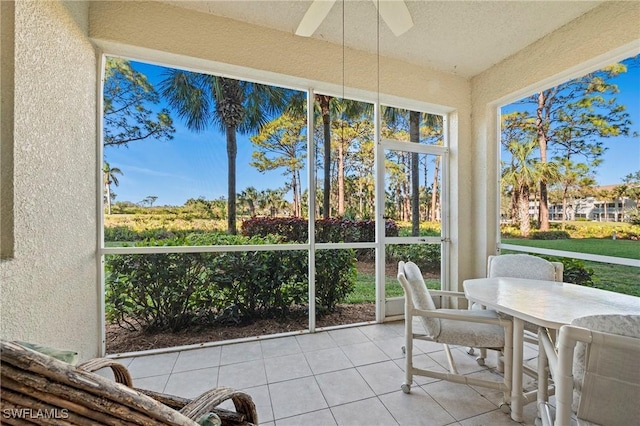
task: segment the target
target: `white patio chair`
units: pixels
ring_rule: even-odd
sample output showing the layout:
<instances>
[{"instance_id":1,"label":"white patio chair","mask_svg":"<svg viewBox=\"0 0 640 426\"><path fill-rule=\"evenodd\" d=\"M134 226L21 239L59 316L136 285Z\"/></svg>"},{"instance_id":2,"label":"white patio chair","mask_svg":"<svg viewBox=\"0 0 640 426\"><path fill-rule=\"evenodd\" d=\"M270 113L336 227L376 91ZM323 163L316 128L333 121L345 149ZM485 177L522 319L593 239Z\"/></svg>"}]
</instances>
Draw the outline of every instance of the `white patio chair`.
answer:
<instances>
[{"instance_id":1,"label":"white patio chair","mask_svg":"<svg viewBox=\"0 0 640 426\"><path fill-rule=\"evenodd\" d=\"M502 255L489 255L487 263L487 278L500 277L523 278L562 282L563 278L563 264L560 262L550 262L539 257L526 254L506 254ZM529 323L525 323L525 333L524 340L527 342L537 344L537 327ZM484 365L484 361L486 357L486 349L480 349L480 353L476 360L479 365ZM470 303L469 309L484 309L484 306L474 303ZM528 367L524 369L528 375L535 377L537 373ZM470 347L468 352L471 356L475 354L474 348Z\"/></svg>"},{"instance_id":2,"label":"white patio chair","mask_svg":"<svg viewBox=\"0 0 640 426\"><path fill-rule=\"evenodd\" d=\"M513 344L512 321L506 318L499 318L496 312L491 310L445 309L436 309L432 296L464 298L464 293L444 291L428 291L420 270L413 262L401 262L398 266L398 280L402 286L405 294L405 376L405 380L401 387L404 393L409 393L414 374L465 384L495 389L503 392L503 405L507 413L511 384L511 364ZM458 373L449 345L473 346L498 350L503 352L504 363L506 367L503 381L495 381L473 378ZM449 372L420 369L413 366L413 339L443 343L449 364ZM418 333L413 330L413 317L419 317L426 332Z\"/></svg>"},{"instance_id":3,"label":"white patio chair","mask_svg":"<svg viewBox=\"0 0 640 426\"><path fill-rule=\"evenodd\" d=\"M546 389L549 370L556 387L556 400L555 423L553 421L552 409L544 393L538 395L538 406L543 425L567 426L571 424L595 424L611 426L637 425L640 420L640 315L597 315L575 319L571 325L564 326L560 329L557 350L554 346L548 334L540 330L540 359L539 371L540 391Z\"/></svg>"}]
</instances>

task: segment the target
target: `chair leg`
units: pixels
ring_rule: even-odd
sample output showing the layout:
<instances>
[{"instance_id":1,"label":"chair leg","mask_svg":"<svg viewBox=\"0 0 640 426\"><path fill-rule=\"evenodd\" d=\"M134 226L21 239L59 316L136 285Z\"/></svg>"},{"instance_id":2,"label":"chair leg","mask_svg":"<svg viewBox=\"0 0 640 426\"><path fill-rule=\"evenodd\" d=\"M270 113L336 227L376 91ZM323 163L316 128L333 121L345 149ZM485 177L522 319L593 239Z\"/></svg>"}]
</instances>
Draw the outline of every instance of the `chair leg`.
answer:
<instances>
[{"instance_id":1,"label":"chair leg","mask_svg":"<svg viewBox=\"0 0 640 426\"><path fill-rule=\"evenodd\" d=\"M485 359L487 356L487 349L485 348L480 348L479 352L480 352L479 356L476 359L476 363L477 361L478 365L483 366L485 365Z\"/></svg>"},{"instance_id":2,"label":"chair leg","mask_svg":"<svg viewBox=\"0 0 640 426\"><path fill-rule=\"evenodd\" d=\"M450 372L453 374L459 374L455 364L455 360L453 358L449 345L445 344L443 344L447 358L450 368Z\"/></svg>"},{"instance_id":3,"label":"chair leg","mask_svg":"<svg viewBox=\"0 0 640 426\"><path fill-rule=\"evenodd\" d=\"M496 368L497 372L502 373L504 373L504 355L503 351L498 351L497 354L497 366Z\"/></svg>"},{"instance_id":4,"label":"chair leg","mask_svg":"<svg viewBox=\"0 0 640 426\"><path fill-rule=\"evenodd\" d=\"M412 366L413 350L413 342L412 321L412 317L409 313L408 315L409 309L404 308L407 313L405 316L405 346L402 348L405 355L405 380L401 386L401 390L406 394L410 393L412 380L413 380L412 376L413 364Z\"/></svg>"}]
</instances>

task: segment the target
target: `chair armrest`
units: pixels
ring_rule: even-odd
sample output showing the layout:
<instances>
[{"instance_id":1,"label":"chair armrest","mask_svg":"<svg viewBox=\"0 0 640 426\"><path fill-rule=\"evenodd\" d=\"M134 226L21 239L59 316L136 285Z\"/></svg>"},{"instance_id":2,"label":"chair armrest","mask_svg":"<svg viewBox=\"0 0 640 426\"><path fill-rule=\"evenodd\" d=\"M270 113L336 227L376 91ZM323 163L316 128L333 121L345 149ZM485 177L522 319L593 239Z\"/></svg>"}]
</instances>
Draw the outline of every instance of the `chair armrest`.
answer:
<instances>
[{"instance_id":1,"label":"chair armrest","mask_svg":"<svg viewBox=\"0 0 640 426\"><path fill-rule=\"evenodd\" d=\"M208 391L202 394L183 407L180 411L182 414L190 418L195 419L209 412L216 412L225 425L229 420L235 424L246 425L258 425L258 420L256 408L251 396L244 392L225 387L220 387ZM236 413L225 410L214 408L228 399L231 399L236 409Z\"/></svg>"},{"instance_id":2,"label":"chair armrest","mask_svg":"<svg viewBox=\"0 0 640 426\"><path fill-rule=\"evenodd\" d=\"M92 373L104 368L109 368L112 370L115 382L123 384L129 387L133 386L132 378L127 368L115 360L106 358L95 358L79 364L77 368L83 371Z\"/></svg>"},{"instance_id":3,"label":"chair armrest","mask_svg":"<svg viewBox=\"0 0 640 426\"><path fill-rule=\"evenodd\" d=\"M466 299L465 293L463 292L448 291L440 290L429 290L429 294L432 296L446 297L459 298L464 298Z\"/></svg>"},{"instance_id":4,"label":"chair armrest","mask_svg":"<svg viewBox=\"0 0 640 426\"><path fill-rule=\"evenodd\" d=\"M206 392L194 399L190 399L133 387L133 382L131 376L126 367L115 360L107 358L95 358L77 365L78 369L86 372L93 373L104 368L111 368L116 382L124 385L159 402L168 407L179 411L184 415L195 421L204 414L211 412L215 412L225 425L230 424L242 426L257 425L257 411L252 399L248 394L225 387L216 388ZM232 399L237 411L235 412L216 407L228 399Z\"/></svg>"},{"instance_id":5,"label":"chair armrest","mask_svg":"<svg viewBox=\"0 0 640 426\"><path fill-rule=\"evenodd\" d=\"M222 420L223 425L231 424L242 426L257 425L257 413L256 408L251 398L248 394L225 387L220 387L208 391L193 400L177 396L136 388L137 391L146 395L180 412L191 419L196 420L206 413L213 412ZM237 412L231 411L216 407L228 399L232 399Z\"/></svg>"},{"instance_id":6,"label":"chair armrest","mask_svg":"<svg viewBox=\"0 0 640 426\"><path fill-rule=\"evenodd\" d=\"M504 327L512 323L511 319L498 317L492 318L486 316L469 314L474 311L464 310L448 310L444 311L439 309L433 310L428 310L412 309L412 316L421 316L431 318L447 319L452 320L499 325Z\"/></svg>"}]
</instances>

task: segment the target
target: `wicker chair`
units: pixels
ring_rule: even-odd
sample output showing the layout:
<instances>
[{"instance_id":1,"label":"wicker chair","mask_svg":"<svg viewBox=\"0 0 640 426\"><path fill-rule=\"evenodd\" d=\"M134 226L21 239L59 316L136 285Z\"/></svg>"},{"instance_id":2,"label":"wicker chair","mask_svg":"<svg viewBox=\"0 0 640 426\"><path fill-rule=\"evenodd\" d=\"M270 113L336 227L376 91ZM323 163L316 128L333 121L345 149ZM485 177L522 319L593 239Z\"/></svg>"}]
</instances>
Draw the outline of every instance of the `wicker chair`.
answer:
<instances>
[{"instance_id":1,"label":"wicker chair","mask_svg":"<svg viewBox=\"0 0 640 426\"><path fill-rule=\"evenodd\" d=\"M198 425L197 421L210 416L221 421L223 425L253 425L258 423L256 408L249 394L222 387L210 390L192 400L133 388L130 374L124 366L112 360L100 358L83 363L76 367L12 342L0 341L1 351L0 413L4 424L35 424L122 425L128 424L149 425ZM109 367L114 373L115 382L92 372ZM215 407L230 398L237 411L231 411Z\"/></svg>"}]
</instances>

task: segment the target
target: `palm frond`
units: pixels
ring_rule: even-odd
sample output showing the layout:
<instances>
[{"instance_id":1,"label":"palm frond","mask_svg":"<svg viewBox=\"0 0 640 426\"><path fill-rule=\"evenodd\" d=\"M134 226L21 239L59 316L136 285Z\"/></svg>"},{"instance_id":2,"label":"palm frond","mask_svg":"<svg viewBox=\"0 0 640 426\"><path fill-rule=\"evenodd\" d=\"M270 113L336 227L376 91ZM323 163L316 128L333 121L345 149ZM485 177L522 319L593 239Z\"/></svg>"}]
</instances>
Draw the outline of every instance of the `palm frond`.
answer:
<instances>
[{"instance_id":1,"label":"palm frond","mask_svg":"<svg viewBox=\"0 0 640 426\"><path fill-rule=\"evenodd\" d=\"M213 104L214 100L211 95L211 89L207 81L206 75L175 69L170 69L163 73L164 77L159 86L162 94L168 101L170 106L177 111L178 115L185 120L188 128L197 132L205 130L210 122L214 111Z\"/></svg>"}]
</instances>

